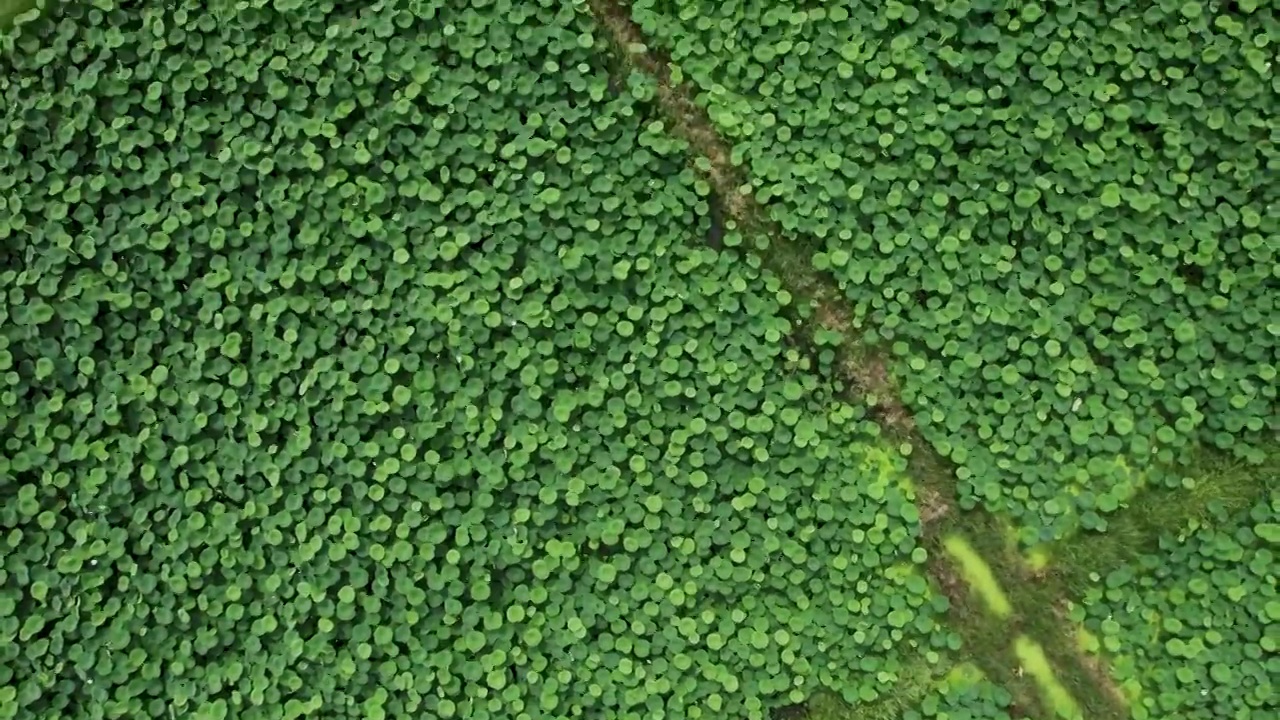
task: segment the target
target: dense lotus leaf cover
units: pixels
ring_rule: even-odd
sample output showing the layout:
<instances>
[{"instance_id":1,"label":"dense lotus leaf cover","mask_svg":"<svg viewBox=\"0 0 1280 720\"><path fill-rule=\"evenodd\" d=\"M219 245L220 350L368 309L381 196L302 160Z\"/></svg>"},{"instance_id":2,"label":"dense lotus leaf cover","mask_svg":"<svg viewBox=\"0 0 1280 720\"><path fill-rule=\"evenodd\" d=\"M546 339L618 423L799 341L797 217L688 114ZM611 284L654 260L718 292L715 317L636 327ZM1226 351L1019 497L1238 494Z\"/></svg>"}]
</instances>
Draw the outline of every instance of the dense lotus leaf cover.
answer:
<instances>
[{"instance_id":1,"label":"dense lotus leaf cover","mask_svg":"<svg viewBox=\"0 0 1280 720\"><path fill-rule=\"evenodd\" d=\"M855 700L884 691L905 654L930 656L955 640L933 624L941 607L918 572L918 518L900 454L881 450L862 409L837 401L829 375L783 345L787 294L744 257L702 248L709 211L679 144L663 133L641 97L612 94L589 19L568 3L322 2L62 2L48 15L6 36L0 84L0 718L358 718L757 717L824 684Z\"/></svg>"},{"instance_id":2,"label":"dense lotus leaf cover","mask_svg":"<svg viewBox=\"0 0 1280 720\"><path fill-rule=\"evenodd\" d=\"M927 438L959 465L964 499L1022 515L1028 542L1081 526L1098 529L1139 483L1118 456L1143 464L1177 462L1200 442L1256 457L1256 440L1280 429L1276 400L1280 218L1280 77L1272 63L1280 40L1280 16L1271 2L969 1L824 3L769 0L635 0L632 15L693 83L752 178L755 193L788 234L820 243L813 262L839 279L869 327L868 338L894 350L903 389Z\"/></svg>"},{"instance_id":3,"label":"dense lotus leaf cover","mask_svg":"<svg viewBox=\"0 0 1280 720\"><path fill-rule=\"evenodd\" d=\"M1084 623L1099 647L1111 656L1112 674L1130 697L1134 719L1243 720L1274 718L1280 710L1276 684L1280 674L1280 560L1275 553L1280 544L1280 495L1259 503L1243 518L1218 517L1212 527L1201 528L1184 538L1163 540L1160 552L1147 555L1135 564L1109 572L1072 610L1073 619Z\"/></svg>"}]
</instances>

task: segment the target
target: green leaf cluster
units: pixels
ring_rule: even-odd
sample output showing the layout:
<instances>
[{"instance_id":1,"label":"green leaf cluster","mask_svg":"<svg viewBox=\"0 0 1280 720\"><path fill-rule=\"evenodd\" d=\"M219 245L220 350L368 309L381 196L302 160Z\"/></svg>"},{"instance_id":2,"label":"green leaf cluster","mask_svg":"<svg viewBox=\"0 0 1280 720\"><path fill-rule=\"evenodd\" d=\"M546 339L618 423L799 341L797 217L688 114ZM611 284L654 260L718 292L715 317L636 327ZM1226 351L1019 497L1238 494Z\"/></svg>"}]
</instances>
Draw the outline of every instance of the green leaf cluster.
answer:
<instances>
[{"instance_id":1,"label":"green leaf cluster","mask_svg":"<svg viewBox=\"0 0 1280 720\"><path fill-rule=\"evenodd\" d=\"M355 5L291 0L66 3L5 36L0 87L0 504L0 718L514 718L764 717L770 706L801 700L821 684L858 699L887 689L879 670L955 642L934 623L945 604L922 580L919 520L900 455L877 449L877 427L834 395L832 376L782 344L788 295L748 257L702 248L710 213L685 157L634 95L613 96L589 19L565 2L386 0Z\"/></svg>"},{"instance_id":2,"label":"green leaf cluster","mask_svg":"<svg viewBox=\"0 0 1280 720\"><path fill-rule=\"evenodd\" d=\"M968 673L954 672L933 686L913 707L901 709L900 720L949 720L953 718L971 718L975 720L1020 720L1027 716L1016 708L1011 692L981 676Z\"/></svg>"},{"instance_id":3,"label":"green leaf cluster","mask_svg":"<svg viewBox=\"0 0 1280 720\"><path fill-rule=\"evenodd\" d=\"M821 692L810 699L805 708L806 718L810 720L951 720L957 718L968 718L972 720L1024 720L1029 717L1017 706L1011 693L1006 689L989 681L977 668L966 664L947 666L952 658L948 653L939 664L928 665L919 663L903 668L881 671L891 674L896 683L893 691L871 701L851 704L829 693Z\"/></svg>"},{"instance_id":4,"label":"green leaf cluster","mask_svg":"<svg viewBox=\"0 0 1280 720\"><path fill-rule=\"evenodd\" d=\"M1257 459L1257 442L1280 429L1276 397L1280 329L1275 288L1280 280L1280 154L1275 145L1280 86L1273 62L1280 26L1264 2L1232 3L1218 10L1177 0L1131 5L978 0L839 4L636 0L633 16L691 80L754 183L755 195L794 242L814 244L813 266L838 278L871 334L899 357L900 384L923 433L960 467L963 500L1014 514L1030 529L1026 541L1060 536L1076 528L1097 529L1133 489L1117 456L1143 466L1179 463L1199 444Z\"/></svg>"},{"instance_id":5,"label":"green leaf cluster","mask_svg":"<svg viewBox=\"0 0 1280 720\"><path fill-rule=\"evenodd\" d=\"M1012 696L1008 690L983 678L973 679L949 679L938 688L924 697L918 707L905 710L901 716L901 720L947 720L967 717L976 720L1012 720L1025 716L1015 709Z\"/></svg>"},{"instance_id":6,"label":"green leaf cluster","mask_svg":"<svg viewBox=\"0 0 1280 720\"><path fill-rule=\"evenodd\" d=\"M1135 720L1175 717L1193 719L1268 717L1276 708L1274 682L1280 671L1276 644L1280 641L1280 597L1276 582L1280 567L1275 551L1280 539L1280 497L1258 503L1244 516L1231 517L1219 512L1211 524L1194 523L1183 536L1163 538L1160 550L1100 578L1071 613L1096 638L1094 647L1110 656L1112 674L1130 698Z\"/></svg>"}]
</instances>

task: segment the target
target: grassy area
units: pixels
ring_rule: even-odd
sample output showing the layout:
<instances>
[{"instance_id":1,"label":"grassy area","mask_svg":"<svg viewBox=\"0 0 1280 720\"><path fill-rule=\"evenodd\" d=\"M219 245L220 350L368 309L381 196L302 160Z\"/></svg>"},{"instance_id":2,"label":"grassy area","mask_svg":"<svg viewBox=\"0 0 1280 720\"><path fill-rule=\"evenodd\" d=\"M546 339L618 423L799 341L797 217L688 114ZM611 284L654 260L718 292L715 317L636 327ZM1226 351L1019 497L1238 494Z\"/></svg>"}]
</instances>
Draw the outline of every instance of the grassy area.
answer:
<instances>
[{"instance_id":1,"label":"grassy area","mask_svg":"<svg viewBox=\"0 0 1280 720\"><path fill-rule=\"evenodd\" d=\"M1209 452L1183 473L1189 478L1181 487L1147 487L1110 520L1109 531L1082 533L1045 549L1042 565L1029 563L1010 538L1010 528L1003 520L985 511L945 512L928 525L925 541L931 553L930 574L934 584L952 600L946 623L963 638L962 660L1014 695L1016 707L1029 717L1129 720L1127 695L1112 681L1093 644L1065 616L1065 601L1079 597L1096 572L1102 574L1156 548L1160 538L1195 524L1208 524L1215 504L1233 513L1246 508L1267 492L1280 492L1280 448L1275 448L1263 466L1248 465ZM853 707L822 693L809 703L807 720L878 720L897 717L921 697L923 683L904 676L894 694L866 705ZM945 493L953 480L949 465L926 447L912 453L911 475L921 493ZM996 583L1004 596L997 613L988 596Z\"/></svg>"},{"instance_id":2,"label":"grassy area","mask_svg":"<svg viewBox=\"0 0 1280 720\"><path fill-rule=\"evenodd\" d=\"M900 720L905 717L993 717L997 707L1003 707L1014 720L1032 717L1020 708L1004 706L1003 701L995 700L990 693L996 689L980 669L967 661L954 664L955 660L951 659L920 674L903 677L895 694L870 703L851 705L830 694L819 694L811 700L805 714L805 720ZM979 702L964 709L966 695L972 701L976 695Z\"/></svg>"},{"instance_id":3,"label":"grassy area","mask_svg":"<svg viewBox=\"0 0 1280 720\"><path fill-rule=\"evenodd\" d=\"M1032 671L1021 657L1009 652L1008 640L1015 632L1038 644L1063 694L1071 696L1085 717L1121 720L1130 717L1123 696L1094 655L1082 651L1078 630L1065 618L1065 601L1080 596L1093 579L1156 548L1161 536L1177 533L1195 523L1210 523L1211 508L1217 505L1231 512L1242 511L1267 493L1280 491L1280 446L1268 453L1269 460L1261 466L1248 465L1208 451L1182 474L1189 478L1181 487L1146 487L1122 510L1110 517L1107 532L1084 532L1042 550L1040 562L1030 563L1010 538L1010 528L1002 519L981 510L949 514L934 531L945 537L961 534L968 540L972 554L983 559L1006 594L1015 614L1006 622L954 613L950 619L966 640L967 653L994 677L1009 686L1022 680L1021 673ZM913 454L912 475L945 493L952 481L947 463L927 449ZM1051 717L1060 689L1039 688L1043 717ZM1019 677L999 676L993 658L1003 656Z\"/></svg>"},{"instance_id":4,"label":"grassy area","mask_svg":"<svg viewBox=\"0 0 1280 720\"><path fill-rule=\"evenodd\" d=\"M993 681L1011 691L1020 705L1030 705L1030 716L1050 719L1057 700L1040 687L1021 659L1012 640L1019 635L1037 644L1055 673L1056 685L1073 698L1083 715L1091 720L1126 720L1130 716L1104 677L1078 648L1072 627L1059 612L1064 597L1059 586L1043 583L1015 547L1007 542L1007 524L991 513L978 509L962 513L950 511L931 524L928 540L936 559L945 555L945 538L964 537L972 555L982 559L1004 592L1012 612L1005 618L988 611L977 590L953 591L953 612L948 614L948 624L964 638L965 659L977 665ZM955 497L955 476L950 465L925 444L911 454L911 473L915 480L943 498ZM951 570L940 567L935 577Z\"/></svg>"},{"instance_id":5,"label":"grassy area","mask_svg":"<svg viewBox=\"0 0 1280 720\"><path fill-rule=\"evenodd\" d=\"M1024 636L1018 636L1014 642L1014 651L1019 660L1019 667L1024 668L1035 680L1047 702L1056 717L1075 719L1082 718L1080 710L1069 692L1061 685L1053 668L1043 650L1037 643Z\"/></svg>"},{"instance_id":6,"label":"grassy area","mask_svg":"<svg viewBox=\"0 0 1280 720\"><path fill-rule=\"evenodd\" d=\"M821 692L810 700L804 712L805 720L898 720L906 712L916 707L946 676L945 670L922 662L907 668L901 673L892 694L883 696L873 702L852 706L830 692Z\"/></svg>"},{"instance_id":7,"label":"grassy area","mask_svg":"<svg viewBox=\"0 0 1280 720\"><path fill-rule=\"evenodd\" d=\"M1266 493L1280 491L1280 444L1267 450L1268 459L1262 466L1250 465L1218 453L1206 452L1192 465L1180 473L1187 479L1178 487L1147 487L1129 502L1128 507L1109 518L1106 532L1084 532L1037 550L1035 564L1044 565L1042 581L1064 597L1078 597L1095 576L1119 567L1156 548L1161 535L1180 533L1193 525L1202 526L1211 522L1212 509L1218 507L1232 514L1245 510Z\"/></svg>"},{"instance_id":8,"label":"grassy area","mask_svg":"<svg viewBox=\"0 0 1280 720\"><path fill-rule=\"evenodd\" d=\"M951 536L943 539L943 544L948 553L959 565L960 570L970 588L982 598L988 610L1000 618L1007 618L1013 613L1013 609L998 581L983 558L977 554L963 537Z\"/></svg>"}]
</instances>

